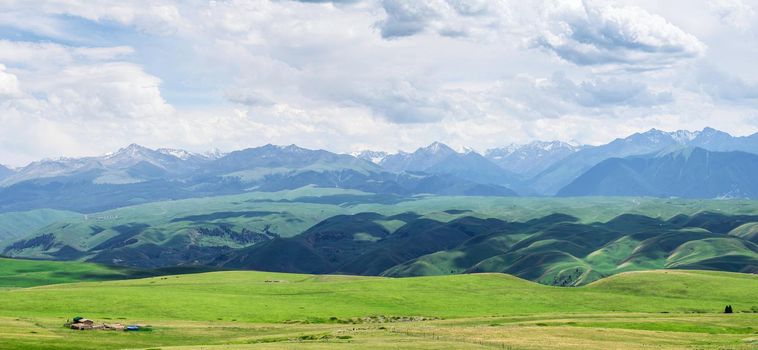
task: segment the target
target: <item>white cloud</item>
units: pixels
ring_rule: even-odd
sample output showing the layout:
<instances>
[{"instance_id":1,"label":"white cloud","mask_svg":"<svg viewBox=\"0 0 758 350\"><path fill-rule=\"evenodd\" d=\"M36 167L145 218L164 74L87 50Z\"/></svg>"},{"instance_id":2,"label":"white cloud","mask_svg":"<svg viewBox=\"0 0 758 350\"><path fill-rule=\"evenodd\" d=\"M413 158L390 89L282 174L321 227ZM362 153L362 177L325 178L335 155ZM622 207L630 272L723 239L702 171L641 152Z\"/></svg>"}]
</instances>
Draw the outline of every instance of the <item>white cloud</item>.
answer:
<instances>
[{"instance_id":1,"label":"white cloud","mask_svg":"<svg viewBox=\"0 0 758 350\"><path fill-rule=\"evenodd\" d=\"M400 37L413 35L422 32L431 22L435 21L443 16L442 11L446 9L446 5L443 1L431 2L414 2L391 0L384 0L383 6L387 14L387 18L378 23L383 37L388 38Z\"/></svg>"},{"instance_id":2,"label":"white cloud","mask_svg":"<svg viewBox=\"0 0 758 350\"><path fill-rule=\"evenodd\" d=\"M48 43L13 42L2 40L0 44L0 61L15 67L15 77L20 78L21 82L15 81L17 95L23 90L23 96L19 96L16 106L32 106L41 109L35 112L54 118L79 118L84 119L111 118L140 118L165 114L173 109L162 99L159 89L160 79L145 73L141 66L133 63L117 60L125 54L133 53L131 47L74 47Z\"/></svg>"},{"instance_id":3,"label":"white cloud","mask_svg":"<svg viewBox=\"0 0 758 350\"><path fill-rule=\"evenodd\" d=\"M166 115L171 113L173 109L162 98L158 87L160 83L159 79L144 73L140 67L130 63L115 62L103 64L67 67L58 74L44 78L46 82L37 84L36 88L47 91L47 102L65 118L132 118L139 119Z\"/></svg>"},{"instance_id":4,"label":"white cloud","mask_svg":"<svg viewBox=\"0 0 758 350\"><path fill-rule=\"evenodd\" d=\"M13 35L0 36L0 161L17 164L41 157L101 153L135 142L154 147L185 147L199 152L216 146L226 150L272 143L350 151L366 147L388 150L410 149L439 140L457 147L470 146L480 149L536 139L573 139L595 143L652 127L667 129L713 126L744 135L758 128L753 91L758 77L751 65L758 55L756 40L747 30L719 23L740 23L751 10L749 1L709 6L708 0L660 2L650 0L578 1L536 1L436 0L421 2L382 0L348 1L240 1L180 2L51 0L38 2L8 1L0 3L0 25ZM698 70L707 61L719 67L719 75Z\"/></svg>"},{"instance_id":5,"label":"white cloud","mask_svg":"<svg viewBox=\"0 0 758 350\"><path fill-rule=\"evenodd\" d=\"M474 35L486 36L492 33L496 33L506 27L513 26L510 5L503 2L497 2L481 0L442 0L422 1L382 0L381 3L386 17L376 23L383 38L391 39L410 36L429 31L439 35L451 37L466 37Z\"/></svg>"},{"instance_id":6,"label":"white cloud","mask_svg":"<svg viewBox=\"0 0 758 350\"><path fill-rule=\"evenodd\" d=\"M585 107L648 107L667 103L673 101L670 93L665 91L657 92L653 91L643 83L636 81L614 78L585 81L577 84L567 78L562 74L557 74L552 77L549 84L554 93L578 104Z\"/></svg>"},{"instance_id":7,"label":"white cloud","mask_svg":"<svg viewBox=\"0 0 758 350\"><path fill-rule=\"evenodd\" d=\"M349 101L369 108L378 116L392 122L400 124L413 123L426 123L435 122L446 119L466 119L474 117L479 114L475 105L466 94L459 91L442 89L434 90L429 88L421 89L409 81L397 80L384 83L372 82L372 86L361 86L354 93L346 97Z\"/></svg>"},{"instance_id":8,"label":"white cloud","mask_svg":"<svg viewBox=\"0 0 758 350\"><path fill-rule=\"evenodd\" d=\"M748 4L741 0L709 0L709 6L712 12L719 18L722 23L741 29L747 29L756 22L756 14L753 8Z\"/></svg>"},{"instance_id":9,"label":"white cloud","mask_svg":"<svg viewBox=\"0 0 758 350\"><path fill-rule=\"evenodd\" d=\"M133 53L133 48L126 46L102 47L74 47L46 42L29 42L4 40L0 39L0 62L37 69L48 70L52 68L57 68L78 62L88 62L107 61L124 58Z\"/></svg>"},{"instance_id":10,"label":"white cloud","mask_svg":"<svg viewBox=\"0 0 758 350\"><path fill-rule=\"evenodd\" d=\"M145 72L142 67L136 64L118 60L133 51L128 47L74 47L50 43L13 42L2 39L0 46L0 73L0 116L2 147L0 156L13 162L30 161L42 155L55 156L55 152L67 154L71 152L89 154L91 149L98 149L100 145L111 145L122 142L117 136L134 137L151 124L150 120L171 119L175 110L163 98L159 89L160 79Z\"/></svg>"},{"instance_id":11,"label":"white cloud","mask_svg":"<svg viewBox=\"0 0 758 350\"><path fill-rule=\"evenodd\" d=\"M6 67L0 63L0 98L7 97L11 97L20 94L18 80L16 76L6 71Z\"/></svg>"},{"instance_id":12,"label":"white cloud","mask_svg":"<svg viewBox=\"0 0 758 350\"><path fill-rule=\"evenodd\" d=\"M580 115L587 118L608 119L615 118L622 119L630 114L634 114L674 102L672 94L659 88L653 88L638 80L616 78L599 78L577 81L560 70L547 77L536 77L523 74L511 79L501 80L496 87L485 93L489 95L486 100L498 101L499 108L490 113L506 113L519 116L524 120L549 119L560 119L570 115Z\"/></svg>"},{"instance_id":13,"label":"white cloud","mask_svg":"<svg viewBox=\"0 0 758 350\"><path fill-rule=\"evenodd\" d=\"M113 21L125 25L132 25L142 31L153 34L166 35L174 33L181 28L186 25L174 1L167 1L145 0L124 2L103 0L86 1L68 0L43 0L34 2L18 1L10 1L16 6L8 6L12 8L32 7L36 12L51 15L65 15L78 17L98 22L105 21Z\"/></svg>"},{"instance_id":14,"label":"white cloud","mask_svg":"<svg viewBox=\"0 0 758 350\"><path fill-rule=\"evenodd\" d=\"M744 104L758 109L758 82L746 80L728 73L715 67L707 65L703 65L697 68L697 86L713 98L717 100L724 101L730 104Z\"/></svg>"},{"instance_id":15,"label":"white cloud","mask_svg":"<svg viewBox=\"0 0 758 350\"><path fill-rule=\"evenodd\" d=\"M685 32L662 17L651 13L639 7L627 6L599 5L586 1L555 1L547 10L542 30L534 42L535 46L547 49L563 59L579 65L619 65L632 70L653 69L670 66L682 59L698 57L704 53L706 46L694 36Z\"/></svg>"},{"instance_id":16,"label":"white cloud","mask_svg":"<svg viewBox=\"0 0 758 350\"><path fill-rule=\"evenodd\" d=\"M274 103L270 98L266 97L264 93L251 89L241 88L228 90L225 94L226 99L232 102L252 106L258 106L256 105L264 106L273 105Z\"/></svg>"}]
</instances>

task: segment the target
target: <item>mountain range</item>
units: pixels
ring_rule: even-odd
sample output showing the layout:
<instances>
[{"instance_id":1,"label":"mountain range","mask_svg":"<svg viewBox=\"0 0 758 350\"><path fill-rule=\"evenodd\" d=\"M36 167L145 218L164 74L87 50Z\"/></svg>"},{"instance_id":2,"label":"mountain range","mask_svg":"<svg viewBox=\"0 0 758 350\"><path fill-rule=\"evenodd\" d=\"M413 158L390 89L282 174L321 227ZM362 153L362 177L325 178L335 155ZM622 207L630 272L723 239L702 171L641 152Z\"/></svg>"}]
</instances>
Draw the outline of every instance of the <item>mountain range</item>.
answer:
<instances>
[{"instance_id":1,"label":"mountain range","mask_svg":"<svg viewBox=\"0 0 758 350\"><path fill-rule=\"evenodd\" d=\"M13 175L14 173L14 171L7 167L0 164L0 181L1 181L7 177Z\"/></svg>"},{"instance_id":2,"label":"mountain range","mask_svg":"<svg viewBox=\"0 0 758 350\"><path fill-rule=\"evenodd\" d=\"M555 141L491 149L483 155L471 150L459 152L438 141L413 152L388 153L376 151L364 151L350 155L302 148L295 145L283 146L269 145L226 153L198 154L176 149L151 149L133 144L112 153L95 157L48 159L34 162L16 170L0 167L0 212L47 208L90 212L155 201L241 193L252 191L281 191L310 185L358 190L381 194L412 195L416 194L522 196L547 196L624 195L702 198L756 198L751 180L755 174L758 134L739 138L711 128L694 132L684 131L666 132L654 129L597 146L581 146ZM667 185L665 181L676 181L676 188Z\"/></svg>"},{"instance_id":3,"label":"mountain range","mask_svg":"<svg viewBox=\"0 0 758 350\"><path fill-rule=\"evenodd\" d=\"M438 173L414 172L395 173L386 171L379 165L347 155L320 150L311 150L294 146L279 146L269 145L237 151L214 157L174 151L153 150L137 145L131 145L116 152L99 157L71 158L38 161L15 171L3 179L0 188L0 212L18 211L42 208L70 210L81 212L93 212L130 205L166 200L231 194L252 191L278 191L298 188L311 185L404 195L423 194L512 196L516 193L502 185L477 182L445 170ZM495 167L490 170L502 171Z\"/></svg>"},{"instance_id":4,"label":"mountain range","mask_svg":"<svg viewBox=\"0 0 758 350\"><path fill-rule=\"evenodd\" d=\"M584 148L552 164L546 169L529 180L529 187L539 195L554 195L589 169L606 159L648 154L667 150L673 151L679 148L694 147L700 147L708 150L725 151L741 151L758 154L758 133L745 137L734 137L726 133L710 128L706 128L701 131L692 132L688 131L682 131L668 132L652 129L644 133L636 133L628 137L617 139L605 145Z\"/></svg>"},{"instance_id":5,"label":"mountain range","mask_svg":"<svg viewBox=\"0 0 758 350\"><path fill-rule=\"evenodd\" d=\"M538 174L560 160L589 146L575 145L559 141L535 141L525 145L520 145L512 144L507 147L488 149L485 154L486 158L501 167L514 173L527 177L531 177Z\"/></svg>"},{"instance_id":6,"label":"mountain range","mask_svg":"<svg viewBox=\"0 0 758 350\"><path fill-rule=\"evenodd\" d=\"M708 198L758 198L758 182L756 178L758 171L758 155L739 151L727 152L710 151L697 147L655 154L622 158L611 158L600 162L561 190L559 196L593 195L600 196L642 196Z\"/></svg>"},{"instance_id":7,"label":"mountain range","mask_svg":"<svg viewBox=\"0 0 758 350\"><path fill-rule=\"evenodd\" d=\"M419 149L412 153L400 152L396 154L386 155L378 164L385 170L396 173L411 172L419 172L440 175L452 175L482 184L496 184L510 187L519 182L517 175L498 166L481 155L473 151L457 152L448 146L439 142L435 142L430 145Z\"/></svg>"}]
</instances>

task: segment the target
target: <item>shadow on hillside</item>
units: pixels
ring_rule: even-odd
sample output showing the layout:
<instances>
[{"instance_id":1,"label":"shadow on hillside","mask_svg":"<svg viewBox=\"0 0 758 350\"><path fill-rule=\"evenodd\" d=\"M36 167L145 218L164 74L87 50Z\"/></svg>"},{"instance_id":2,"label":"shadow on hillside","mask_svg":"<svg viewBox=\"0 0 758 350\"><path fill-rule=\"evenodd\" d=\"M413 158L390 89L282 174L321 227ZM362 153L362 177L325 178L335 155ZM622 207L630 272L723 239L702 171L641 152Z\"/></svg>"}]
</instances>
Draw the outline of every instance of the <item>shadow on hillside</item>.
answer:
<instances>
[{"instance_id":1,"label":"shadow on hillside","mask_svg":"<svg viewBox=\"0 0 758 350\"><path fill-rule=\"evenodd\" d=\"M176 218L172 222L184 221L203 226L191 227L161 242L143 241L143 235L156 234L151 226L134 223L115 227L116 234L86 251L79 251L48 235L23 240L9 246L14 252L30 247L36 250L50 250L49 255L61 259L80 259L112 265L129 266L138 269L217 269L246 269L282 272L322 274L376 275L397 277L487 272L506 273L545 284L561 286L577 286L620 272L649 269L682 268L750 272L758 270L758 245L751 241L756 235L740 236L729 232L747 223L758 222L758 216L738 215L704 212L690 216L680 215L668 219L654 218L636 214L622 214L606 222L581 223L575 216L559 213L523 221L510 221L494 218L486 218L467 210L452 209L426 215L410 212L388 215L372 212L338 215L322 220L295 237L283 238L265 229L261 232L244 229L234 231L228 223L211 223L216 220L286 215L281 213L264 211L222 212ZM338 195L319 197L301 197L291 202L315 201L352 205L363 202L377 202L374 196ZM379 195L392 204L392 196Z\"/></svg>"}]
</instances>

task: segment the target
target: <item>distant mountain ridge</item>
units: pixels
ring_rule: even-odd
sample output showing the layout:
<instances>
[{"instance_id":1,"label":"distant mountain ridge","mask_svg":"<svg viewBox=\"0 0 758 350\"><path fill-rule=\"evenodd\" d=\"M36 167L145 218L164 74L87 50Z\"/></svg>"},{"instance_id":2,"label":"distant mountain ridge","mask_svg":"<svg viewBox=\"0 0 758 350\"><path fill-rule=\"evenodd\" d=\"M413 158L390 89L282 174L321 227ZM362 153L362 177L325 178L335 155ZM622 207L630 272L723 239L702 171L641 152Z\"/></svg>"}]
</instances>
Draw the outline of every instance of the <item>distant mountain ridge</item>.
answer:
<instances>
[{"instance_id":1,"label":"distant mountain ridge","mask_svg":"<svg viewBox=\"0 0 758 350\"><path fill-rule=\"evenodd\" d=\"M536 141L521 145L513 144L498 148L492 148L481 154L469 149L463 152L457 152L441 142L436 142L412 152L391 153L367 150L353 153L349 155L381 166L384 171L399 173L406 171L414 172L448 168L444 163L454 162L466 158L473 159L472 153L480 155L490 163L477 159L482 166L489 167L494 164L507 171L510 176L519 175L523 178L535 177L530 182L542 193L543 188L554 189L556 185L551 183L556 174L568 168L573 176L607 158L646 154L658 151L683 147L699 147L714 151L741 151L758 154L758 133L749 136L735 137L712 128L706 128L700 131L689 131L683 130L668 132L652 129L643 133L636 133L625 138L619 138L607 144L598 146L576 145L560 141ZM93 169L124 170L143 161L161 169L172 172L180 172L186 168L214 161L240 151L225 153L216 150L201 154L180 149L162 148L153 150L136 144L132 144L115 152L93 157L47 159L33 162L14 171L0 164L0 186L6 186L13 183L39 177L54 177ZM301 148L295 145L285 146L267 145L246 150L269 147Z\"/></svg>"},{"instance_id":2,"label":"distant mountain ridge","mask_svg":"<svg viewBox=\"0 0 758 350\"><path fill-rule=\"evenodd\" d=\"M711 128L695 131L682 130L667 132L652 128L646 132L636 133L624 138L619 138L607 144L598 146L576 145L559 141L537 141L524 145L510 145L505 147L489 149L484 154L484 158L507 172L498 181L518 190L523 195L553 196L564 187L595 165L608 158L640 155L688 147L699 147L714 151L740 151L758 154L758 132L749 136L735 137L727 133ZM449 163L462 164L459 157L472 151L459 153L443 143L436 142L410 153L402 151L394 154L383 152L365 151L353 153L356 155L380 165L388 171L434 171L437 164L450 157ZM469 172L492 172L489 166L479 162L483 169L476 166L468 166ZM459 173L465 177L478 182L483 178Z\"/></svg>"},{"instance_id":3,"label":"distant mountain ridge","mask_svg":"<svg viewBox=\"0 0 758 350\"><path fill-rule=\"evenodd\" d=\"M379 164L385 169L392 172L415 171L424 171L444 161L449 157L459 154L448 146L439 142L434 142L428 146L420 148L411 153L401 152L394 154L387 155Z\"/></svg>"},{"instance_id":4,"label":"distant mountain ridge","mask_svg":"<svg viewBox=\"0 0 758 350\"><path fill-rule=\"evenodd\" d=\"M640 196L702 198L758 198L758 182L756 178L758 171L758 155L739 151L727 152L710 151L697 147L643 156L633 156L622 158L611 158L603 161L595 166L558 192L558 196Z\"/></svg>"},{"instance_id":5,"label":"distant mountain ridge","mask_svg":"<svg viewBox=\"0 0 758 350\"><path fill-rule=\"evenodd\" d=\"M758 132L748 136L738 137L734 137L727 133L711 128L706 128L701 131L696 133L695 137L683 145L690 147L698 147L713 151L741 151L751 153L758 154Z\"/></svg>"},{"instance_id":6,"label":"distant mountain ridge","mask_svg":"<svg viewBox=\"0 0 758 350\"><path fill-rule=\"evenodd\" d=\"M388 155L388 153L383 151L379 151L363 150L364 151L354 152L350 154L357 158L366 160L376 164L380 164Z\"/></svg>"},{"instance_id":7,"label":"distant mountain ridge","mask_svg":"<svg viewBox=\"0 0 758 350\"><path fill-rule=\"evenodd\" d=\"M439 175L451 175L479 183L486 184L502 185L511 187L519 183L518 176L498 166L483 156L473 151L457 152L450 147L440 142L434 142L428 146L420 148L411 153L401 152L394 154L387 155L378 163L385 170L398 173L407 172L421 172Z\"/></svg>"},{"instance_id":8,"label":"distant mountain ridge","mask_svg":"<svg viewBox=\"0 0 758 350\"><path fill-rule=\"evenodd\" d=\"M308 186L354 189L373 193L405 195L424 194L505 196L522 195L553 196L605 160L673 151L689 147L698 147L709 151L758 153L758 133L741 138L710 128L695 132L685 131L666 132L655 129L621 138L601 146L577 146L557 141L533 143L490 150L483 155L469 149L459 152L438 141L412 152L389 153L369 151L359 152L352 155L302 148L295 145L283 146L268 145L226 153L216 152L200 154L177 149L151 149L133 144L103 156L40 160L15 170L0 167L0 212L46 208L87 212L163 200L222 195L255 191L279 191ZM583 196L583 191L573 192L570 187L560 195L572 193ZM739 196L752 198L752 191L742 191ZM618 186L634 185L633 178L626 175L627 183ZM701 192L698 196L711 199L711 192ZM644 195L658 195L656 191L646 191ZM727 192L715 196L730 196Z\"/></svg>"},{"instance_id":9,"label":"distant mountain ridge","mask_svg":"<svg viewBox=\"0 0 758 350\"><path fill-rule=\"evenodd\" d=\"M743 137L734 137L726 133L710 128L706 128L701 131L692 132L686 131L667 132L653 129L643 133L636 133L628 137L617 139L605 145L589 147L576 152L557 162L528 181L529 187L539 194L544 195L554 195L561 189L576 179L589 169L602 161L610 158L623 157L646 154L685 147L700 147L708 150L725 151L740 151L758 154L758 133Z\"/></svg>"},{"instance_id":10,"label":"distant mountain ridge","mask_svg":"<svg viewBox=\"0 0 758 350\"><path fill-rule=\"evenodd\" d=\"M14 174L15 172L9 168L4 166L5 165L0 164L0 181L1 181L5 178L10 176Z\"/></svg>"},{"instance_id":11,"label":"distant mountain ridge","mask_svg":"<svg viewBox=\"0 0 758 350\"><path fill-rule=\"evenodd\" d=\"M349 155L332 153L324 150L311 150L292 145L284 146L268 145L231 152L220 158L214 160L209 163L210 172L221 172L225 173L253 168L284 168L303 169L318 163L325 164L340 165L348 168L370 172L377 172L382 171L380 167L372 163Z\"/></svg>"},{"instance_id":12,"label":"distant mountain ridge","mask_svg":"<svg viewBox=\"0 0 758 350\"><path fill-rule=\"evenodd\" d=\"M561 160L568 156L589 146L579 146L559 141L535 141L528 144L522 145L511 144L505 147L488 149L485 154L485 157L501 167L514 173L523 175L529 177L533 176L543 171L556 162Z\"/></svg>"},{"instance_id":13,"label":"distant mountain ridge","mask_svg":"<svg viewBox=\"0 0 758 350\"><path fill-rule=\"evenodd\" d=\"M514 196L515 192L501 184L473 180L453 171L398 173L388 172L378 165L349 155L302 148L295 145L283 146L268 145L232 152L216 158L173 150L154 150L137 145L131 145L116 152L97 157L67 158L34 162L3 180L0 189L0 212L45 208L92 212L129 205L165 200L222 195L254 191L279 191L311 186L353 189L376 193L389 193L403 195L422 194ZM499 174L500 169L493 165L491 168Z\"/></svg>"},{"instance_id":14,"label":"distant mountain ridge","mask_svg":"<svg viewBox=\"0 0 758 350\"><path fill-rule=\"evenodd\" d=\"M158 177L166 173L179 173L191 170L192 166L210 161L211 158L181 150L160 149L154 150L136 144L132 144L115 152L93 157L48 159L34 162L19 169L11 175L0 181L0 185L7 186L27 180L41 178L49 178L61 176L73 176L97 170L100 176L94 181L98 183L117 184L138 182Z\"/></svg>"}]
</instances>

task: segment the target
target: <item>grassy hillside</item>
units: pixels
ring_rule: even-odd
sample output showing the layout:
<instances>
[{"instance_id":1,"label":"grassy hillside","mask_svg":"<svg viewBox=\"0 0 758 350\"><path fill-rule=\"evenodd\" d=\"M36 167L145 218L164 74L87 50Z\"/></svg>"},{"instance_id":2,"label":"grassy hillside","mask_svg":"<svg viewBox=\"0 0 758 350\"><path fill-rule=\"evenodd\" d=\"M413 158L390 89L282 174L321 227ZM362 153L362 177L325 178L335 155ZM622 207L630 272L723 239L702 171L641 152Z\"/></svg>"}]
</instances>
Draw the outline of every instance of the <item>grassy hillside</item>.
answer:
<instances>
[{"instance_id":1,"label":"grassy hillside","mask_svg":"<svg viewBox=\"0 0 758 350\"><path fill-rule=\"evenodd\" d=\"M550 287L499 274L488 274L394 279L374 277L319 276L254 272L221 272L120 281L79 283L0 291L0 324L9 330L0 334L0 341L10 348L90 349L143 348L182 345L194 349L216 344L219 349L303 348L382 348L402 348L475 349L489 347L539 349L549 345L573 349L640 348L644 347L679 348L697 345L701 348L749 348L757 328L758 314L741 312L757 309L755 292L758 288L758 276L742 274L693 271L651 271L622 274L579 288ZM107 332L74 332L59 327L64 319L82 314L102 321L151 324L153 332L126 334ZM733 305L738 314L725 318L718 314L727 303ZM391 323L377 323L382 318Z\"/></svg>"},{"instance_id":2,"label":"grassy hillside","mask_svg":"<svg viewBox=\"0 0 758 350\"><path fill-rule=\"evenodd\" d=\"M581 199L416 196L410 197L371 194L357 191L306 187L294 191L261 193L161 202L124 208L57 221L24 238L0 245L0 253L8 256L65 260L92 261L106 264L146 268L174 266L203 266L304 273L409 276L452 274L471 272L502 272L551 285L581 285L611 274L642 269L678 268L748 272L758 270L758 246L755 242L754 225L758 220L758 202L733 200L713 201L637 198L587 198Z\"/></svg>"},{"instance_id":3,"label":"grassy hillside","mask_svg":"<svg viewBox=\"0 0 758 350\"><path fill-rule=\"evenodd\" d=\"M0 213L0 242L14 239L28 234L57 221L62 220L72 220L80 217L81 215L73 212L48 209L40 209L23 212L16 212Z\"/></svg>"},{"instance_id":4,"label":"grassy hillside","mask_svg":"<svg viewBox=\"0 0 758 350\"><path fill-rule=\"evenodd\" d=\"M321 220L335 215L373 212L388 216L411 212L440 221L448 221L461 216L469 215L498 218L511 221L524 221L556 213L561 213L577 217L583 223L604 222L623 214L637 214L657 218L667 219L680 214L689 215L704 211L727 213L731 215L748 214L758 214L758 202L746 200L696 200L625 197L585 197L579 201L573 198L532 198L453 196L410 196L380 195L358 191L330 188L303 187L299 189L279 192L255 192L238 195L221 196L158 202L116 209L88 215L76 215L62 221L70 233L82 232L90 233L93 226L107 228L134 223L146 224L156 228L180 228L200 223L243 226L262 231L266 222L270 223L270 230L284 237L294 236ZM252 216L249 212L257 212L262 215Z\"/></svg>"},{"instance_id":5,"label":"grassy hillside","mask_svg":"<svg viewBox=\"0 0 758 350\"><path fill-rule=\"evenodd\" d=\"M736 228L732 230L729 234L735 236L748 240L754 243L758 244L758 223L748 223Z\"/></svg>"},{"instance_id":6,"label":"grassy hillside","mask_svg":"<svg viewBox=\"0 0 758 350\"><path fill-rule=\"evenodd\" d=\"M98 281L124 279L135 276L140 276L139 271L120 268L108 267L101 265L89 263L41 261L12 259L0 258L0 288L22 288L42 285L88 281ZM140 274L145 277L148 274Z\"/></svg>"},{"instance_id":7,"label":"grassy hillside","mask_svg":"<svg viewBox=\"0 0 758 350\"><path fill-rule=\"evenodd\" d=\"M502 274L484 274L394 279L373 277L322 276L253 272L222 272L119 281L56 285L2 292L4 303L0 312L4 316L67 316L71 314L85 314L94 317L125 317L129 319L160 320L176 319L201 321L228 320L251 322L275 322L294 321L328 322L330 317L346 318L377 315L442 317L446 318L572 312L718 312L729 303L739 310L747 310L756 305L755 292L758 288L758 276L727 273L683 271L657 271L624 274L583 287L575 288L548 287Z\"/></svg>"},{"instance_id":8,"label":"grassy hillside","mask_svg":"<svg viewBox=\"0 0 758 350\"><path fill-rule=\"evenodd\" d=\"M605 223L578 224L578 219L568 215L554 214L524 222L513 222L492 218L484 219L473 216L459 217L447 222L433 220L409 212L389 217L373 213L336 216L323 221L294 238L275 240L225 254L217 261L220 265L232 268L301 273L339 273L355 275L382 275L399 277L455 274L477 272L501 272L549 285L573 286L585 284L603 277L626 271L670 268L750 272L758 270L758 245L737 236L727 236L729 231L747 221L758 221L758 216L734 216L706 213L663 220L637 215L624 214ZM395 231L389 231L381 222L403 222Z\"/></svg>"},{"instance_id":9,"label":"grassy hillside","mask_svg":"<svg viewBox=\"0 0 758 350\"><path fill-rule=\"evenodd\" d=\"M103 265L94 263L34 260L0 258L0 289L25 288L55 284L72 283L91 281L109 281L151 277L171 274L173 275L205 272L212 271L213 269L198 267L176 267L161 269L138 269Z\"/></svg>"}]
</instances>

